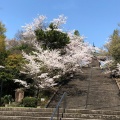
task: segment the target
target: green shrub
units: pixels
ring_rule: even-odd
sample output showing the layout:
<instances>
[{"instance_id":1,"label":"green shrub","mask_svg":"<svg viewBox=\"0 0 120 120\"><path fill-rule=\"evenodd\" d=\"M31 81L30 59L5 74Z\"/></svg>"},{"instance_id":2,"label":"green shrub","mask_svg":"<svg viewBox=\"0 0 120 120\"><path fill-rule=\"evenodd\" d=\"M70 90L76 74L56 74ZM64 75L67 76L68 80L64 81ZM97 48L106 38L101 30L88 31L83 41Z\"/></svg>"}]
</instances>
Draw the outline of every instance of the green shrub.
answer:
<instances>
[{"instance_id":1,"label":"green shrub","mask_svg":"<svg viewBox=\"0 0 120 120\"><path fill-rule=\"evenodd\" d=\"M4 104L10 104L8 103L12 102L12 96L10 95L5 95L4 98Z\"/></svg>"},{"instance_id":2,"label":"green shrub","mask_svg":"<svg viewBox=\"0 0 120 120\"><path fill-rule=\"evenodd\" d=\"M8 106L11 107L24 107L24 105L20 102L13 102Z\"/></svg>"},{"instance_id":3,"label":"green shrub","mask_svg":"<svg viewBox=\"0 0 120 120\"><path fill-rule=\"evenodd\" d=\"M23 99L23 103L24 107L37 107L37 99L33 97L26 97Z\"/></svg>"}]
</instances>

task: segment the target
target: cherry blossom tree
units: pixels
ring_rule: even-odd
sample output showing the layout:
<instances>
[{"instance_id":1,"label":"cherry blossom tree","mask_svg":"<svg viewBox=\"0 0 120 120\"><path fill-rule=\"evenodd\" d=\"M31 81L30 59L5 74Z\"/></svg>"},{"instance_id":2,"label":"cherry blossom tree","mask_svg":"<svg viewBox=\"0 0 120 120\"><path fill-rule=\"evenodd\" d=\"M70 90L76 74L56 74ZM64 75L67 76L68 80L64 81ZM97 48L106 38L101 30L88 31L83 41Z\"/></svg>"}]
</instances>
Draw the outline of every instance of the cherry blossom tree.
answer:
<instances>
[{"instance_id":1,"label":"cherry blossom tree","mask_svg":"<svg viewBox=\"0 0 120 120\"><path fill-rule=\"evenodd\" d=\"M92 53L96 51L96 48L92 46L85 42L84 41L84 37L82 36L77 36L74 34L74 30L73 32L67 32L69 39L70 39L69 44L68 44L64 47L65 53L66 54L61 55L61 50L59 49L50 50L52 49L46 49L44 50L41 45L41 43L38 43L36 39L35 32L34 34L35 29L39 29L38 28L49 31L50 29L49 27L45 28L44 26L44 22L46 18L45 16L40 16L34 20L32 24L27 24L29 25L24 26L25 32L24 30L23 35L27 38L29 38L35 42L31 43L33 44L35 51L32 52L32 54L27 54L24 52L23 51L23 56L27 62L26 63L23 67L23 71L28 74L33 78L36 83L36 87L38 88L42 88L51 87L55 85L56 85L56 80L60 79L62 76L71 71L75 71L79 66L79 68L86 65L90 63L92 59ZM64 33L65 33L61 27L62 24L66 23L66 17L65 17L62 15L58 17L60 18L54 19L53 19L52 23L55 27L56 30L61 31Z\"/></svg>"}]
</instances>

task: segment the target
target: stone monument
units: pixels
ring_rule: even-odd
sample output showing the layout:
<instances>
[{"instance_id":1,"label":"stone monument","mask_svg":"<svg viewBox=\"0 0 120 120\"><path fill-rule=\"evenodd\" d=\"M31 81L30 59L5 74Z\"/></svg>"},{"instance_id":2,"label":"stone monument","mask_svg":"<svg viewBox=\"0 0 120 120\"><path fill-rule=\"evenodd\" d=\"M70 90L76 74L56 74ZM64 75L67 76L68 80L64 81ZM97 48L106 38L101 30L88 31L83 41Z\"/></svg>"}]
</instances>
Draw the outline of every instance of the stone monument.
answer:
<instances>
[{"instance_id":1,"label":"stone monument","mask_svg":"<svg viewBox=\"0 0 120 120\"><path fill-rule=\"evenodd\" d=\"M23 89L19 89L21 88L15 90L15 102L22 102L22 100L24 97L24 93Z\"/></svg>"}]
</instances>

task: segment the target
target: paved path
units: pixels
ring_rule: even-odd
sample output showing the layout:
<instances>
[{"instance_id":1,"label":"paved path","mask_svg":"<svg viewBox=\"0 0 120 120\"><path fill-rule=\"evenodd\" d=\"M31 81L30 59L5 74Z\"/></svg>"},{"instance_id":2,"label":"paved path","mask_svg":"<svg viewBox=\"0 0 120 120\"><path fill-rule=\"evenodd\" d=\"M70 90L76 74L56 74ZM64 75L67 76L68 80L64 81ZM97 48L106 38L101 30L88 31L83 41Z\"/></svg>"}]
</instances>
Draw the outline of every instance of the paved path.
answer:
<instances>
[{"instance_id":1,"label":"paved path","mask_svg":"<svg viewBox=\"0 0 120 120\"><path fill-rule=\"evenodd\" d=\"M84 68L83 71L84 72L83 74L77 73L75 77L76 78L71 79L71 81L67 84L62 87L58 93L55 99L57 103L57 100L59 100L58 96L62 95L64 93L62 92L67 92L67 108L72 108L89 109L103 109L116 110L120 110L120 96L118 95L119 91L116 83L115 80L110 79L109 76L104 74L100 68Z\"/></svg>"},{"instance_id":2,"label":"paved path","mask_svg":"<svg viewBox=\"0 0 120 120\"><path fill-rule=\"evenodd\" d=\"M105 109L120 110L120 96L118 95L119 91L119 90L115 81L109 78L109 76L104 74L101 70L96 68L92 68L92 75L90 81L90 86L88 94L88 99L86 107L89 109Z\"/></svg>"},{"instance_id":3,"label":"paved path","mask_svg":"<svg viewBox=\"0 0 120 120\"><path fill-rule=\"evenodd\" d=\"M119 91L115 81L109 78L109 76L104 74L101 69L96 68L92 68L85 71L87 73L83 73L86 74L88 76L86 80L81 80L81 78L74 80L74 83L73 80L69 84L77 85L75 86L82 91L86 91L83 95L73 96L74 97L68 96L68 106L73 108L90 109L105 109L120 110L120 96L118 95Z\"/></svg>"}]
</instances>

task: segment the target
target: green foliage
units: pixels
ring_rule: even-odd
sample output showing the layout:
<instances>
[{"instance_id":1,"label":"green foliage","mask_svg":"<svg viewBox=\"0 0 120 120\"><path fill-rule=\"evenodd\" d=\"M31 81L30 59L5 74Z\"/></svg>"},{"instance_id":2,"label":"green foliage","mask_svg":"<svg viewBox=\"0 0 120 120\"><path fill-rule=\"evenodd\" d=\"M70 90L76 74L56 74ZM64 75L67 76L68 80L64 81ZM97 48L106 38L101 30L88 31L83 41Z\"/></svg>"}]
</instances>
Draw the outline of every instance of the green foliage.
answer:
<instances>
[{"instance_id":1,"label":"green foliage","mask_svg":"<svg viewBox=\"0 0 120 120\"><path fill-rule=\"evenodd\" d=\"M0 81L5 81L10 80L14 77L13 76L10 72L11 71L5 70L0 70Z\"/></svg>"},{"instance_id":2,"label":"green foliage","mask_svg":"<svg viewBox=\"0 0 120 120\"><path fill-rule=\"evenodd\" d=\"M5 60L8 55L8 53L6 52L0 52L0 65L4 65L3 66L5 65Z\"/></svg>"},{"instance_id":3,"label":"green foliage","mask_svg":"<svg viewBox=\"0 0 120 120\"><path fill-rule=\"evenodd\" d=\"M34 50L33 45L32 44L22 43L22 44L12 49L14 50L18 50L20 54L22 51L23 51L27 53L29 53Z\"/></svg>"},{"instance_id":4,"label":"green foliage","mask_svg":"<svg viewBox=\"0 0 120 120\"><path fill-rule=\"evenodd\" d=\"M29 53L34 50L34 48L32 44L24 43L21 44L16 46L13 46L13 47L9 49L9 52L12 54L21 54L22 52L23 51L27 53Z\"/></svg>"},{"instance_id":5,"label":"green foliage","mask_svg":"<svg viewBox=\"0 0 120 120\"><path fill-rule=\"evenodd\" d=\"M1 21L0 23L0 36L6 37L5 36L6 29L5 26Z\"/></svg>"},{"instance_id":6,"label":"green foliage","mask_svg":"<svg viewBox=\"0 0 120 120\"><path fill-rule=\"evenodd\" d=\"M24 107L37 107L37 99L33 97L26 97L23 99L23 103Z\"/></svg>"},{"instance_id":7,"label":"green foliage","mask_svg":"<svg viewBox=\"0 0 120 120\"><path fill-rule=\"evenodd\" d=\"M3 90L2 95L3 96L7 94L11 94L13 97L15 93L14 94L15 89L16 89L20 86L16 83L14 83L13 79L16 78L20 77L17 75L19 75L17 70L14 69L2 68L0 70L0 84L2 84L2 92Z\"/></svg>"},{"instance_id":8,"label":"green foliage","mask_svg":"<svg viewBox=\"0 0 120 120\"><path fill-rule=\"evenodd\" d=\"M50 24L49 28L50 26L51 30L47 31L45 31L41 29L39 29L35 30L35 32L38 42L42 43L43 48L45 49L49 48L50 49L57 49L62 48L68 44L69 42L69 38L67 34L59 31L55 30L55 26L54 28L53 24Z\"/></svg>"},{"instance_id":9,"label":"green foliage","mask_svg":"<svg viewBox=\"0 0 120 120\"><path fill-rule=\"evenodd\" d=\"M6 30L4 23L3 25L1 21L0 24L0 65L4 65L5 63L5 58L7 57L7 53L5 43L5 36L6 38L5 34Z\"/></svg>"},{"instance_id":10,"label":"green foliage","mask_svg":"<svg viewBox=\"0 0 120 120\"><path fill-rule=\"evenodd\" d=\"M12 76L8 78L12 78L10 80L16 79L16 78L20 79L20 75L21 65L23 63L23 59L21 54L12 54L8 56L5 60L5 66L6 74L8 74ZM17 87L13 88L14 89ZM16 86L18 86L17 84Z\"/></svg>"},{"instance_id":11,"label":"green foliage","mask_svg":"<svg viewBox=\"0 0 120 120\"><path fill-rule=\"evenodd\" d=\"M78 30L75 30L74 35L79 36L80 36L80 34Z\"/></svg>"},{"instance_id":12,"label":"green foliage","mask_svg":"<svg viewBox=\"0 0 120 120\"><path fill-rule=\"evenodd\" d=\"M13 101L8 105L6 106L11 107L24 107L22 103L20 102L13 102Z\"/></svg>"},{"instance_id":13,"label":"green foliage","mask_svg":"<svg viewBox=\"0 0 120 120\"><path fill-rule=\"evenodd\" d=\"M22 62L23 64L23 59L21 54L11 54L13 55L9 55L5 60L6 64L5 64L7 68L14 69L18 69L18 71L21 67Z\"/></svg>"},{"instance_id":14,"label":"green foliage","mask_svg":"<svg viewBox=\"0 0 120 120\"><path fill-rule=\"evenodd\" d=\"M4 104L9 104L9 102L12 102L12 96L10 95L5 95L4 98Z\"/></svg>"},{"instance_id":15,"label":"green foliage","mask_svg":"<svg viewBox=\"0 0 120 120\"><path fill-rule=\"evenodd\" d=\"M108 49L111 56L114 58L115 62L119 62L120 64L120 38L119 31L118 30L114 30L113 35L112 34L110 44Z\"/></svg>"},{"instance_id":16,"label":"green foliage","mask_svg":"<svg viewBox=\"0 0 120 120\"><path fill-rule=\"evenodd\" d=\"M7 53L5 47L5 38L4 37L0 35L0 65L4 65L4 61L7 56Z\"/></svg>"},{"instance_id":17,"label":"green foliage","mask_svg":"<svg viewBox=\"0 0 120 120\"><path fill-rule=\"evenodd\" d=\"M49 26L50 29L52 30L57 29L56 24L55 26L52 22Z\"/></svg>"},{"instance_id":18,"label":"green foliage","mask_svg":"<svg viewBox=\"0 0 120 120\"><path fill-rule=\"evenodd\" d=\"M0 52L5 52L5 38L4 37L0 35Z\"/></svg>"},{"instance_id":19,"label":"green foliage","mask_svg":"<svg viewBox=\"0 0 120 120\"><path fill-rule=\"evenodd\" d=\"M48 39L46 46L51 49L63 48L65 46L67 46L65 45L69 43L69 37L68 39L67 34L57 31L53 30L54 31L47 31L47 35Z\"/></svg>"}]
</instances>

